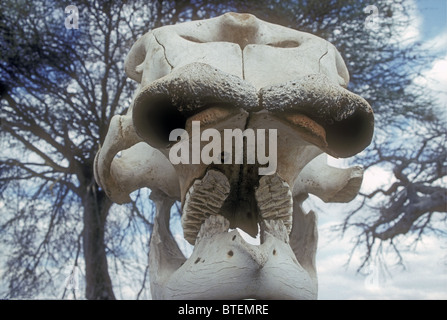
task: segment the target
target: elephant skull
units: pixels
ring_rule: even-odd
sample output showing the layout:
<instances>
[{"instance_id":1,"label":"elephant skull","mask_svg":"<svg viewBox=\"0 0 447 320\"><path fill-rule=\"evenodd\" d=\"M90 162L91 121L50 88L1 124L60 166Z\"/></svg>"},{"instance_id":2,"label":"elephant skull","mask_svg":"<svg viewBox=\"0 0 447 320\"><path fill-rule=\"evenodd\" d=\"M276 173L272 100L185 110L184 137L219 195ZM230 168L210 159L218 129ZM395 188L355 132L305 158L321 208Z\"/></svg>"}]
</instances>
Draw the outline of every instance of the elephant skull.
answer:
<instances>
[{"instance_id":1,"label":"elephant skull","mask_svg":"<svg viewBox=\"0 0 447 320\"><path fill-rule=\"evenodd\" d=\"M317 295L317 279L315 265L317 242L317 222L314 212L305 213L301 206L310 192L327 202L348 202L355 197L361 185L363 173L360 167L343 169L327 166L327 154L336 157L350 157L363 150L371 142L374 118L369 103L346 89L349 79L348 71L339 53L332 44L316 36L262 21L249 14L228 13L212 19L187 22L155 29L141 37L132 47L125 64L127 75L140 83L133 102L126 115L113 117L104 143L95 160L95 176L98 183L116 203L130 202L129 194L138 188L149 187L157 207L157 215L151 240L150 261L150 276L152 295L154 299L315 299ZM182 202L182 226L186 240L195 246L190 259L184 257L169 231L170 206L177 200ZM235 143L227 153L213 153L211 162L191 161L193 157L199 159L209 140L202 135L210 131L222 146L229 129L242 135L239 146ZM270 150L269 159L275 162L273 172L261 171L266 165L252 154L261 148ZM172 163L172 153L181 143L189 152L187 161ZM253 245L246 242L234 228L239 228L254 236L260 233L261 245ZM249 140L248 132L268 131L270 140ZM185 134L180 141L173 141L170 136L178 128ZM242 145L241 163L232 158ZM201 127L197 133L193 130L198 123Z\"/></svg>"}]
</instances>

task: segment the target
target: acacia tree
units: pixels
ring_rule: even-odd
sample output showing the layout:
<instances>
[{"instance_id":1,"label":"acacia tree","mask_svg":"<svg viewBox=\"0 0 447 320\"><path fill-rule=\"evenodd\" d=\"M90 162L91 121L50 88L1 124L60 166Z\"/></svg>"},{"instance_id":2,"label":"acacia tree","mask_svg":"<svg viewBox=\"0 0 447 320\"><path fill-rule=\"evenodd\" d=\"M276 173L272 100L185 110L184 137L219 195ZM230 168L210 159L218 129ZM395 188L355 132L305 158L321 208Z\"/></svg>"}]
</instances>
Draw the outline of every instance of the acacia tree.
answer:
<instances>
[{"instance_id":1,"label":"acacia tree","mask_svg":"<svg viewBox=\"0 0 447 320\"><path fill-rule=\"evenodd\" d=\"M445 131L432 109L433 99L412 85L412 80L432 58L417 45L404 46L395 40L398 30L411 23L403 13L410 9L400 0L376 2L381 18L380 29L373 32L365 28L367 1L342 0L322 1L205 1L113 1L77 1L76 5L79 10L79 29L66 30L64 7L52 0L36 1L6 1L0 13L1 81L2 130L1 183L1 232L3 244L8 249L5 278L8 282L7 296L12 297L35 297L38 292L52 284L52 270L74 259L85 267L86 289L85 297L89 299L114 299L115 293L110 275L111 263L118 269L117 257L123 256L133 244L132 240L124 244L126 238L135 238L136 234L150 231L150 205L134 202L114 216L112 203L94 181L92 167L94 157L105 136L111 116L124 112L129 105L135 86L125 75L123 65L124 57L139 36L154 27L195 19L209 18L228 11L249 12L264 20L316 34L334 43L346 60L352 77L349 89L368 99L376 113L376 134L374 144L358 157L367 168L386 164L397 180L385 183L383 188L363 195L362 207L348 215L340 230L359 229L358 247L365 245L365 264L374 250L374 245L415 230L421 236L440 221L445 223L445 190L439 182L445 175ZM143 268L139 296L145 286L147 268ZM418 132L417 136L409 134L404 138L402 132ZM409 136L414 140L412 144L404 143ZM142 230L138 230L137 220L143 223ZM376 205L378 196L382 196L380 206ZM378 210L367 210L374 205ZM444 213L439 219L435 213Z\"/></svg>"},{"instance_id":2,"label":"acacia tree","mask_svg":"<svg viewBox=\"0 0 447 320\"><path fill-rule=\"evenodd\" d=\"M388 173L388 180L372 190L361 192L358 199L358 206L347 215L343 223L334 228L344 234L349 230L357 231L356 239L352 254L357 250L362 253L363 258L359 267L359 271L368 266L370 262L384 261L383 256L390 251L397 259L397 263L404 266L405 262L401 254L402 249L413 248L428 235L446 237L447 207L447 190L445 182L447 171L446 129L445 124L439 119L433 118L426 121L406 120L401 123L401 128L394 126L392 134L375 139L371 147L362 158L366 168L372 170L376 167L384 168Z\"/></svg>"},{"instance_id":3,"label":"acacia tree","mask_svg":"<svg viewBox=\"0 0 447 320\"><path fill-rule=\"evenodd\" d=\"M359 162L368 170L380 168L387 173L387 180L373 188L367 186L357 199L358 206L347 215L343 222L334 229L344 234L351 230L357 233L352 255L357 249L362 255L361 263L358 267L359 272L374 260L385 261L382 255L387 252L394 253L399 264L403 264L401 250L407 248L409 243L412 248L427 235L446 236L447 208L446 168L447 164L445 109L445 101L437 99L437 92L416 82L416 78L421 77L424 70L432 65L439 53L411 39L402 39L402 35L414 22L411 12L416 9L404 1L384 1L377 4L381 12L379 28L355 41L347 48L348 41L345 37L340 48L349 59L349 67L353 76L352 89L367 99L371 104L375 112L376 122L375 137L369 148L353 160ZM354 51L359 47L363 48L364 59L358 59L359 54Z\"/></svg>"}]
</instances>

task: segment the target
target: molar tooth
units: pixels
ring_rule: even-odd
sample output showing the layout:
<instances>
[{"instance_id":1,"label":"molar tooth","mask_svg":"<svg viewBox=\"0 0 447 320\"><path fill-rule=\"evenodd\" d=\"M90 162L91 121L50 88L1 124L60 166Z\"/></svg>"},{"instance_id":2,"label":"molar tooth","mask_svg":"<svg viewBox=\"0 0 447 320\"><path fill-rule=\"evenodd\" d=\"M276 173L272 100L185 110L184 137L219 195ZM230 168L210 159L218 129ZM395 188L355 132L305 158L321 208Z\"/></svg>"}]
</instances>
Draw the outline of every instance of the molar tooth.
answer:
<instances>
[{"instance_id":1,"label":"molar tooth","mask_svg":"<svg viewBox=\"0 0 447 320\"><path fill-rule=\"evenodd\" d=\"M194 182L186 194L185 199L185 203L183 208L182 223L185 238L191 245L195 242L198 234L201 230L201 226L210 216L217 215L224 202L228 196L230 191L230 185L228 180L224 174L215 170L209 170L205 175L203 179L194 181Z\"/></svg>"},{"instance_id":2,"label":"molar tooth","mask_svg":"<svg viewBox=\"0 0 447 320\"><path fill-rule=\"evenodd\" d=\"M262 220L282 220L287 234L291 231L292 224L293 202L292 193L288 184L275 174L276 175L267 175L262 177L259 181L259 185L255 192L255 196L258 204L258 207Z\"/></svg>"},{"instance_id":3,"label":"molar tooth","mask_svg":"<svg viewBox=\"0 0 447 320\"><path fill-rule=\"evenodd\" d=\"M270 199L261 204L260 204L259 208L264 210L268 210L276 208L285 208L291 205L291 202L289 198L285 198L287 199L280 199L278 200L274 199Z\"/></svg>"}]
</instances>

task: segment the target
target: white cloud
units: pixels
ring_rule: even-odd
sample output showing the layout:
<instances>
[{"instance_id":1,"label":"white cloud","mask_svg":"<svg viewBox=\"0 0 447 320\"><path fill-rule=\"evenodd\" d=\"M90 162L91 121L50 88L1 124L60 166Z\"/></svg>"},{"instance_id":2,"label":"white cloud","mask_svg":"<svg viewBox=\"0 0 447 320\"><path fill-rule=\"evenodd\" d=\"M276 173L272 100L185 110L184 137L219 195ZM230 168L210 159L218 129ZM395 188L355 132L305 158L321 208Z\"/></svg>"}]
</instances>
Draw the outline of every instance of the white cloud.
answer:
<instances>
[{"instance_id":1,"label":"white cloud","mask_svg":"<svg viewBox=\"0 0 447 320\"><path fill-rule=\"evenodd\" d=\"M394 26L394 37L389 41L393 43L398 43L405 46L410 45L420 40L421 36L421 31L423 19L420 13L417 8L416 2L413 0L409 0L404 4L408 5L405 11L399 10L394 10L392 19L395 21ZM399 23L402 21L406 21L408 19L410 21L408 25ZM380 17L383 13L379 13Z\"/></svg>"},{"instance_id":2,"label":"white cloud","mask_svg":"<svg viewBox=\"0 0 447 320\"><path fill-rule=\"evenodd\" d=\"M364 176L361 191L365 193L369 193L379 188L385 188L390 187L395 180L393 173L390 171L378 166L374 166L369 168L364 172Z\"/></svg>"},{"instance_id":3,"label":"white cloud","mask_svg":"<svg viewBox=\"0 0 447 320\"><path fill-rule=\"evenodd\" d=\"M424 241L418 246L417 251L400 252L404 259L406 269L394 266L390 263L388 273L377 266L372 272L363 274L357 273L356 269L361 261L362 252L356 252L353 256L350 264L346 266L352 246L351 240L354 235L349 233L342 239L334 240L327 231L333 222L319 226L319 245L317 253L317 267L319 286L319 300L330 300L335 299L339 300L374 299L419 299L423 300L434 299L447 299L447 269L445 249L445 242L433 236L426 236ZM371 286L370 280L377 283Z\"/></svg>"}]
</instances>

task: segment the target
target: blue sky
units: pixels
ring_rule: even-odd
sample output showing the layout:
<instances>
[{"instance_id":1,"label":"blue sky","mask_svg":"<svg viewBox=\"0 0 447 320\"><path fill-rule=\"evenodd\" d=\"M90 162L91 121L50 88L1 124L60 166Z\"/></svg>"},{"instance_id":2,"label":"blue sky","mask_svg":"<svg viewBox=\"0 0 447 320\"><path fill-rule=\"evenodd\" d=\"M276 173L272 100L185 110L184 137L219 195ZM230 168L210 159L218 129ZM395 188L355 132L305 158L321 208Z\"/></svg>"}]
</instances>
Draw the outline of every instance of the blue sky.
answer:
<instances>
[{"instance_id":1,"label":"blue sky","mask_svg":"<svg viewBox=\"0 0 447 320\"><path fill-rule=\"evenodd\" d=\"M427 66L427 71L419 78L414 80L416 83L425 85L426 87L436 91L441 102L440 106L443 118L447 122L447 36L447 0L414 0L418 8L418 14L416 19L417 29L419 33L415 39L425 43L427 50L430 50L439 56L431 65Z\"/></svg>"}]
</instances>

